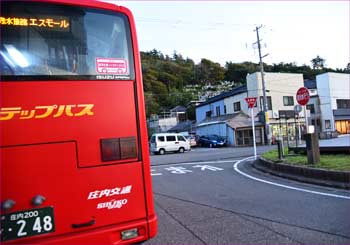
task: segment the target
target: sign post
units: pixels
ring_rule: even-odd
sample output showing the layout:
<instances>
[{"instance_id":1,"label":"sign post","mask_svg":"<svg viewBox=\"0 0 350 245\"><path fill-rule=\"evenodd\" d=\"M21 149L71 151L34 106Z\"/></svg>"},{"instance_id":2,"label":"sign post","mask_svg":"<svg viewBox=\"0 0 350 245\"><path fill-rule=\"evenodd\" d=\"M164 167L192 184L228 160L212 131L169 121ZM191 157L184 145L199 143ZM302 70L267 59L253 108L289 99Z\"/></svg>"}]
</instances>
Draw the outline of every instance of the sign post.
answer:
<instances>
[{"instance_id":1,"label":"sign post","mask_svg":"<svg viewBox=\"0 0 350 245\"><path fill-rule=\"evenodd\" d=\"M304 87L300 87L302 88L299 88L296 95L296 99L299 105L302 105L304 108L304 115L305 119L306 133L308 132L308 122L306 112L306 104L309 102L310 96L308 89Z\"/></svg>"},{"instance_id":2,"label":"sign post","mask_svg":"<svg viewBox=\"0 0 350 245\"><path fill-rule=\"evenodd\" d=\"M308 163L309 164L314 164L319 163L320 159L320 154L318 138L316 134L312 131L311 130L309 131L306 112L306 104L309 102L310 96L308 89L304 87L301 87L297 92L296 97L297 101L300 105L304 106L305 119L306 127L306 132L305 136L307 153Z\"/></svg>"},{"instance_id":3,"label":"sign post","mask_svg":"<svg viewBox=\"0 0 350 245\"><path fill-rule=\"evenodd\" d=\"M301 107L298 103L298 105L295 105L294 108L295 116L294 114L295 128L295 135L296 143L296 147L298 147L298 140L302 138L300 138L299 121L297 125L297 120L295 119L299 118L299 114L302 110L302 105Z\"/></svg>"},{"instance_id":4,"label":"sign post","mask_svg":"<svg viewBox=\"0 0 350 245\"><path fill-rule=\"evenodd\" d=\"M250 108L251 112L252 127L253 137L254 153L254 160L256 160L256 145L255 132L255 128L254 117L253 108L256 102L257 98L258 97L246 97L245 99L248 105L248 108Z\"/></svg>"}]
</instances>

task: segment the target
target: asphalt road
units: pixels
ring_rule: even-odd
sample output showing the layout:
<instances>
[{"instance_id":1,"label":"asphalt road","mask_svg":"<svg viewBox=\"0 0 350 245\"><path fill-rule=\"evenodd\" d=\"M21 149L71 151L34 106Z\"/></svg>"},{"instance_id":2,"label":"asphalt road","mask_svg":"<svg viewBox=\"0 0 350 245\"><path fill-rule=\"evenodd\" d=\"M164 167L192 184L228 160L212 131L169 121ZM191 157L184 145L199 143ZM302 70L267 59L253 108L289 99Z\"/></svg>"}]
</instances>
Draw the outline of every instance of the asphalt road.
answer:
<instances>
[{"instance_id":1,"label":"asphalt road","mask_svg":"<svg viewBox=\"0 0 350 245\"><path fill-rule=\"evenodd\" d=\"M252 155L252 148L227 148L217 149L199 148L183 154L168 154L164 156L151 156L152 168L154 197L159 221L159 229L157 237L144 244L293 244L350 244L350 192L342 190L304 184L272 176L259 172L251 167L251 160L240 161ZM259 147L257 152L262 152L270 147Z\"/></svg>"},{"instance_id":2,"label":"asphalt road","mask_svg":"<svg viewBox=\"0 0 350 245\"><path fill-rule=\"evenodd\" d=\"M184 154L174 153L168 153L164 155L151 155L151 166L179 163L194 162L213 161L229 159L239 159L243 157L247 157L252 156L254 152L252 147L233 147L213 148L197 147L192 149L190 152L185 152ZM261 146L257 148L257 154L262 153L270 149L276 148L276 146Z\"/></svg>"}]
</instances>

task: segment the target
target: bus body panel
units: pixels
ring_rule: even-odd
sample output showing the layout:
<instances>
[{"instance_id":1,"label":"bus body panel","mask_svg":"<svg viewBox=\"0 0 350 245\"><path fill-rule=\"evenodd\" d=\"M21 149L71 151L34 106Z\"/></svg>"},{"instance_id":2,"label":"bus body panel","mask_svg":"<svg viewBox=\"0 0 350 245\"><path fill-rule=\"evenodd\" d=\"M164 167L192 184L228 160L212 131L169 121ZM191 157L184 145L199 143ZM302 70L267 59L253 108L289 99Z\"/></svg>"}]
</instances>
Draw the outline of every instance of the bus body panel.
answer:
<instances>
[{"instance_id":1,"label":"bus body panel","mask_svg":"<svg viewBox=\"0 0 350 245\"><path fill-rule=\"evenodd\" d=\"M77 163L76 142L55 143L9 147L2 148L2 165L3 169L1 177L3 186L11 186L11 188L5 188L2 195L15 200L16 204L11 212L26 210L44 207L52 207L54 211L55 235L85 230L102 226L136 220L146 216L143 185L142 181L136 181L142 179L141 163L137 162L119 165L79 169ZM41 206L33 206L30 201L38 195L44 196L45 200ZM73 228L92 220L96 223L90 226ZM102 177L96 179L96 175ZM27 169L28 164L32 167Z\"/></svg>"},{"instance_id":2,"label":"bus body panel","mask_svg":"<svg viewBox=\"0 0 350 245\"><path fill-rule=\"evenodd\" d=\"M78 163L80 167L97 166L110 163L102 162L99 145L102 138L121 138L134 137L138 141L137 132L134 90L134 83L130 81L76 81L72 82L66 81L58 81L56 82L2 82L1 96L2 100L1 108L13 108L8 111L10 118L0 121L3 132L2 139L2 145L7 146L56 142L74 140L78 141Z\"/></svg>"},{"instance_id":3,"label":"bus body panel","mask_svg":"<svg viewBox=\"0 0 350 245\"><path fill-rule=\"evenodd\" d=\"M121 138L134 137L138 143L140 139L137 132L134 90L134 83L130 81L83 81L75 82L59 81L54 83L50 82L1 82L1 108L15 108L11 112L16 112L11 119L0 121L2 133L1 144L1 159L2 169L1 173L2 199L16 200L16 204L10 213L37 208L31 204L31 200L38 195L45 197L45 202L40 207L53 207L55 219L55 235L79 232L113 224L117 224L150 216L147 212L145 196L144 171L149 165L149 161L140 161L136 157L121 160L104 162L101 158L100 140L106 138ZM83 224L90 221L95 221L94 225L77 229L71 227L75 224ZM82 109L86 109L77 105L94 105L87 113L80 116ZM70 105L69 115L65 112L58 117L60 107ZM116 194L126 188L131 188L129 193L123 194ZM22 238L23 242L30 241L32 237ZM155 227L149 235L154 236L156 232ZM97 191L100 195L88 197ZM43 239L52 234L43 234ZM137 153L139 144L135 144ZM149 231L144 224L143 229ZM107 193L102 195L103 190Z\"/></svg>"}]
</instances>

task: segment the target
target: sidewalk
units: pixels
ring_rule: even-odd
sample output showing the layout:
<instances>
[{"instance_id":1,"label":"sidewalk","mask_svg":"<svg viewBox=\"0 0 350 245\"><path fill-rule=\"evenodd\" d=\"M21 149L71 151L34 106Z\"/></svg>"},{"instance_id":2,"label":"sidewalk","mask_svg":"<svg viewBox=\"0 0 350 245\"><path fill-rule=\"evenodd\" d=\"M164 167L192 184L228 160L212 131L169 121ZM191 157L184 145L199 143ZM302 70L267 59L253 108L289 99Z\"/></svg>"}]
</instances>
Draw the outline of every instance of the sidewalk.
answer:
<instances>
[{"instance_id":1,"label":"sidewalk","mask_svg":"<svg viewBox=\"0 0 350 245\"><path fill-rule=\"evenodd\" d=\"M329 147L336 146L346 146L350 147L350 134L345 134L347 135L341 135L337 137L339 138L327 139L319 140L319 146Z\"/></svg>"},{"instance_id":2,"label":"sidewalk","mask_svg":"<svg viewBox=\"0 0 350 245\"><path fill-rule=\"evenodd\" d=\"M319 146L322 147L346 147L346 146L350 147L350 134L345 134L347 135L340 135L336 138L328 139L323 139L319 140ZM298 147L306 147L306 145L305 141L303 141L298 143ZM293 141L289 141L289 146L294 147L296 146L296 143L294 139ZM284 145L287 146L287 142L284 142Z\"/></svg>"}]
</instances>

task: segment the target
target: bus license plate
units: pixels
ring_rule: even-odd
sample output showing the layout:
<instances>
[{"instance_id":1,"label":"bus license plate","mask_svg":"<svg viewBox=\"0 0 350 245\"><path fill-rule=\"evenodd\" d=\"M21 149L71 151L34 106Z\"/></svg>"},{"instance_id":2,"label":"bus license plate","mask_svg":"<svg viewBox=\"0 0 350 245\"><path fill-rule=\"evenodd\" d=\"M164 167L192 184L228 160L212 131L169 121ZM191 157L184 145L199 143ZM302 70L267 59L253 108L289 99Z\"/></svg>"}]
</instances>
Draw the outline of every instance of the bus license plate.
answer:
<instances>
[{"instance_id":1,"label":"bus license plate","mask_svg":"<svg viewBox=\"0 0 350 245\"><path fill-rule=\"evenodd\" d=\"M55 230L53 207L46 207L44 208L28 210L6 214L1 215L1 241L12 240L32 236L44 234L54 232Z\"/></svg>"}]
</instances>

